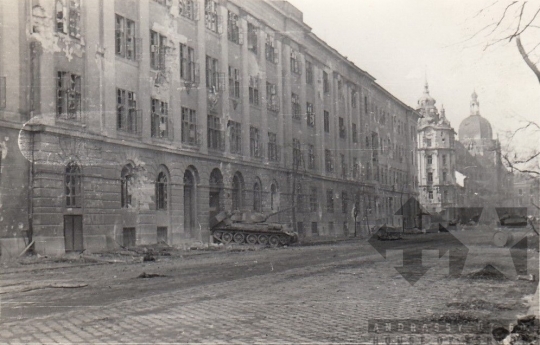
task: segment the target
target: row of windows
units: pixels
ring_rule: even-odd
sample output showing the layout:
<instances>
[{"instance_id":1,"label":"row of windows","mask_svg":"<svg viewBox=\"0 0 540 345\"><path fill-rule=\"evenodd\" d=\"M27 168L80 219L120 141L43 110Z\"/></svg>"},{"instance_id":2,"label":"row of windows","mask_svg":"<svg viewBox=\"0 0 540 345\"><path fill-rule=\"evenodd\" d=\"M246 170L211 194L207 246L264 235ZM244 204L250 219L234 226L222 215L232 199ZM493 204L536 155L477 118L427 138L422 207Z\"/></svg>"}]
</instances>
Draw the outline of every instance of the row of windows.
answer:
<instances>
[{"instance_id":1,"label":"row of windows","mask_svg":"<svg viewBox=\"0 0 540 345\"><path fill-rule=\"evenodd\" d=\"M361 198L359 192L354 195L352 207L360 214L371 214L373 210L378 215L381 213L388 213L393 212L395 207L400 206L395 203L397 199L393 197L377 197L367 196L365 202L363 209L362 210L360 202ZM310 187L308 194L304 193L302 185L298 182L296 189L296 205L298 213L311 212L318 212L319 202L318 188L314 186ZM327 189L325 195L326 213L335 213L335 193L333 189ZM350 197L348 191L341 191L341 213L348 214L351 210ZM375 209L372 208L372 204L375 204Z\"/></svg>"},{"instance_id":2,"label":"row of windows","mask_svg":"<svg viewBox=\"0 0 540 345\"><path fill-rule=\"evenodd\" d=\"M80 168L75 162L71 162L66 166L65 173L65 207L74 208L82 207L82 181L83 179ZM128 208L132 206L133 186L133 177L134 179L133 168L131 165L125 165L121 172L121 188L120 192L122 208ZM167 176L164 172L160 172L157 176L155 182L155 202L157 210L166 210L168 205L168 180Z\"/></svg>"},{"instance_id":3,"label":"row of windows","mask_svg":"<svg viewBox=\"0 0 540 345\"><path fill-rule=\"evenodd\" d=\"M433 164L433 155L430 154L426 156L428 166ZM447 165L447 157L446 155L442 155L442 165L445 166Z\"/></svg>"},{"instance_id":4,"label":"row of windows","mask_svg":"<svg viewBox=\"0 0 540 345\"><path fill-rule=\"evenodd\" d=\"M135 21L116 14L115 27L115 50L117 55L130 60L140 60L141 40L136 35ZM56 0L56 26L57 32L67 34L75 38L80 38L80 30L81 7L80 0ZM151 30L150 37L150 63L152 68L156 70L163 70L166 64L167 42L167 37ZM198 76L198 66L195 60L193 48L180 44L180 70L181 78L188 82L197 82ZM218 5L216 1L210 0L205 0L205 25L210 31L218 32L221 22L218 12ZM191 20L197 20L198 6L198 1L192 0L178 0L179 14ZM238 15L229 11L228 20L228 36L231 41L241 43L243 37L238 24ZM277 63L278 54L272 34L267 34L265 45L265 53L267 60ZM257 34L258 28L248 22L248 43L250 51L257 53ZM290 56L291 72L301 75L300 54L293 49ZM207 77L207 87L218 88L217 64L213 64ZM313 84L313 66L311 62L306 60L305 66L306 84ZM269 110L277 111L278 106L276 100L278 92L274 92L275 97L269 96ZM330 85L328 73L323 71L323 88L325 93L330 92ZM351 92L351 105L353 109L357 107L357 92L354 88ZM258 104L258 96L251 92L251 104ZM70 110L65 109L67 114L72 113L76 107L72 101ZM163 5L168 5L168 0L154 0ZM235 85L234 96L238 96L239 85ZM367 114L368 110L367 97L365 97L365 113ZM343 84L340 79L337 86L340 90ZM379 117L384 122L386 112ZM402 127L398 125L398 134ZM315 122L309 121L312 126Z\"/></svg>"},{"instance_id":5,"label":"row of windows","mask_svg":"<svg viewBox=\"0 0 540 345\"><path fill-rule=\"evenodd\" d=\"M433 184L433 172L429 171L427 173L427 183L429 184ZM442 182L447 182L448 178L448 175L446 171L443 171L442 174Z\"/></svg>"},{"instance_id":6,"label":"row of windows","mask_svg":"<svg viewBox=\"0 0 540 345\"><path fill-rule=\"evenodd\" d=\"M65 203L67 208L82 207L82 177L81 170L76 163L71 162L66 166L65 173ZM135 173L132 164L125 165L121 172L121 183L120 187L121 203L121 208L128 208L133 206L133 197L134 179ZM309 196L303 193L302 185L299 182L296 187L296 205L299 212L306 212L309 205L309 212L318 212L318 190L316 186L311 186ZM155 204L156 210L167 210L169 201L168 191L169 187L168 175L162 171L157 174L155 181ZM244 203L243 198L244 194L243 189L243 179L235 174L233 181L232 189L233 209L239 209L243 207ZM253 207L255 211L262 211L262 188L258 180L253 187ZM393 211L394 203L394 197L383 198L382 211L379 207L380 198L375 196L376 213L380 212ZM334 213L334 192L331 188L326 191L326 212L330 213ZM341 212L346 214L350 211L349 207L349 195L347 191L342 191L341 196ZM277 189L274 183L271 187L271 209L275 209L275 205ZM357 192L354 202L354 208L359 209L360 195ZM368 197L365 208L368 213L371 213L371 197ZM194 183L188 181L184 183Z\"/></svg>"},{"instance_id":7,"label":"row of windows","mask_svg":"<svg viewBox=\"0 0 540 345\"><path fill-rule=\"evenodd\" d=\"M443 191L442 195L439 195L440 201L441 203L451 202L451 199L450 199L448 190L443 190ZM428 199L430 200L434 200L434 192L431 190L429 190L428 193Z\"/></svg>"}]
</instances>

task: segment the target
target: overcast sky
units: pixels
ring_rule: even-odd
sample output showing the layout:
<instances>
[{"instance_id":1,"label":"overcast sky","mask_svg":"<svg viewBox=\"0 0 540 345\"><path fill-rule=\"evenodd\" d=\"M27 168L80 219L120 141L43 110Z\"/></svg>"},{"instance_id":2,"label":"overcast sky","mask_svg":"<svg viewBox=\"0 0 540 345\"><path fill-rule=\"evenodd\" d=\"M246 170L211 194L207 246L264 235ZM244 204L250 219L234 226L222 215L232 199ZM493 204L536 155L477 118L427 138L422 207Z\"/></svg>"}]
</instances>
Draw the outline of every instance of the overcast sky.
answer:
<instances>
[{"instance_id":1,"label":"overcast sky","mask_svg":"<svg viewBox=\"0 0 540 345\"><path fill-rule=\"evenodd\" d=\"M422 93L426 72L431 94L437 101L438 108L443 103L448 117L457 133L460 122L469 115L470 96L474 89L479 94L480 113L491 122L495 133L516 124L515 117L521 117L532 120L540 120L540 84L521 58L514 43L501 44L484 51L484 43L488 41L481 36L466 42L472 35L489 23L501 12L495 6L475 17L480 9L493 4L494 0L331 0L288 0L304 13L304 20L318 36L376 78L378 83L407 104L414 107ZM522 39L530 47L532 41L540 42L540 30L532 31Z\"/></svg>"}]
</instances>

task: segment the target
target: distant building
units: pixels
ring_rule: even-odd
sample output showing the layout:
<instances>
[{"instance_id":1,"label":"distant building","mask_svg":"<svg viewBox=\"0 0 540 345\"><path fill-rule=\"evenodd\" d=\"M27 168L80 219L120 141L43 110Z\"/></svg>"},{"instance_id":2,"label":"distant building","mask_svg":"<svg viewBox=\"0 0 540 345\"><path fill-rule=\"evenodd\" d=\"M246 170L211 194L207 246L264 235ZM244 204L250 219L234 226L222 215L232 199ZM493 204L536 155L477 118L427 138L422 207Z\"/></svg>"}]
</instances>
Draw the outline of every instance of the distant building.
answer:
<instances>
[{"instance_id":1,"label":"distant building","mask_svg":"<svg viewBox=\"0 0 540 345\"><path fill-rule=\"evenodd\" d=\"M418 156L419 196L421 204L430 212L444 213L447 217L452 217L445 211L453 207L492 206L512 206L512 173L508 171L502 163L500 143L497 139L493 139L492 129L489 121L480 115L478 97L475 91L472 95L470 116L463 120L459 127L459 140L455 140L455 132L450 123L446 118L444 108L439 112L435 105L436 101L430 96L428 86L426 82L424 93L418 101L417 109L422 117L419 121L418 130Z\"/></svg>"},{"instance_id":2,"label":"distant building","mask_svg":"<svg viewBox=\"0 0 540 345\"><path fill-rule=\"evenodd\" d=\"M418 101L418 111L422 117L419 121L418 128L418 157L419 195L421 204L430 212L440 212L444 209L456 205L457 201L457 185L455 175L456 164L455 149L455 132L450 123L446 118L444 107L441 107L440 113L435 105L436 101L430 96L428 85L426 82L424 93Z\"/></svg>"},{"instance_id":3,"label":"distant building","mask_svg":"<svg viewBox=\"0 0 540 345\"><path fill-rule=\"evenodd\" d=\"M458 164L455 170L465 177L461 198L463 206L512 206L512 173L508 171L502 162L501 155L501 146L498 139L493 139L492 127L488 120L480 115L478 96L473 91L470 104L470 115L462 121L459 127L459 143L456 147L456 152Z\"/></svg>"}]
</instances>

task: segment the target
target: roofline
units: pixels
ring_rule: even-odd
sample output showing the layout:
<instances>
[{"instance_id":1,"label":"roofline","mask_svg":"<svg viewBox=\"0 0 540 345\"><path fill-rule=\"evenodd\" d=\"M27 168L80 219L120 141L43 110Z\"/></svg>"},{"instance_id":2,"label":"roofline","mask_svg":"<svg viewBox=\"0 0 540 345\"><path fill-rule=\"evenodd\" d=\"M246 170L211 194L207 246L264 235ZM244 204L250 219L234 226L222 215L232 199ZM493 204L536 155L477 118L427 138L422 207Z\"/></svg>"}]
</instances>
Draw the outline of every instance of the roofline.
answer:
<instances>
[{"instance_id":1,"label":"roofline","mask_svg":"<svg viewBox=\"0 0 540 345\"><path fill-rule=\"evenodd\" d=\"M312 28L304 22L300 21L293 17L288 15L270 0L264 0L264 2L289 20L292 20L300 26L304 28L306 36L312 39L319 44L329 52L335 56L345 64L363 76L367 77L375 87L384 92L388 96L389 96L403 107L421 117L417 110L403 102L379 84L375 82L376 78L364 70L357 66L354 62L350 60L315 34L312 32ZM281 33L291 39L295 40L285 33Z\"/></svg>"},{"instance_id":2,"label":"roofline","mask_svg":"<svg viewBox=\"0 0 540 345\"><path fill-rule=\"evenodd\" d=\"M374 81L372 83L373 85L395 101L408 110L412 112L417 114L417 115L419 119L421 115L417 110L410 106L405 103L391 93L379 84Z\"/></svg>"}]
</instances>

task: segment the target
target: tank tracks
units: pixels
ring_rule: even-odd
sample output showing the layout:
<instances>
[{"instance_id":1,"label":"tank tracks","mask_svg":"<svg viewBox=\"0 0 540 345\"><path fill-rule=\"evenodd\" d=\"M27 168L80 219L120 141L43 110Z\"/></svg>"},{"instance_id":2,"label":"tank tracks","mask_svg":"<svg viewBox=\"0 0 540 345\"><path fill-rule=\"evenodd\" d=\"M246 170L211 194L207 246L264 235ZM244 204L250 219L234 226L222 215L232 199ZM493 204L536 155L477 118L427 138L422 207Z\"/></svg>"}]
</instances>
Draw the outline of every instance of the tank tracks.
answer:
<instances>
[{"instance_id":1,"label":"tank tracks","mask_svg":"<svg viewBox=\"0 0 540 345\"><path fill-rule=\"evenodd\" d=\"M221 243L226 244L232 243L237 244L264 245L268 245L271 247L275 247L287 245L292 242L291 236L286 234L257 233L253 232L248 232L229 230L217 230L213 232L214 239Z\"/></svg>"}]
</instances>

